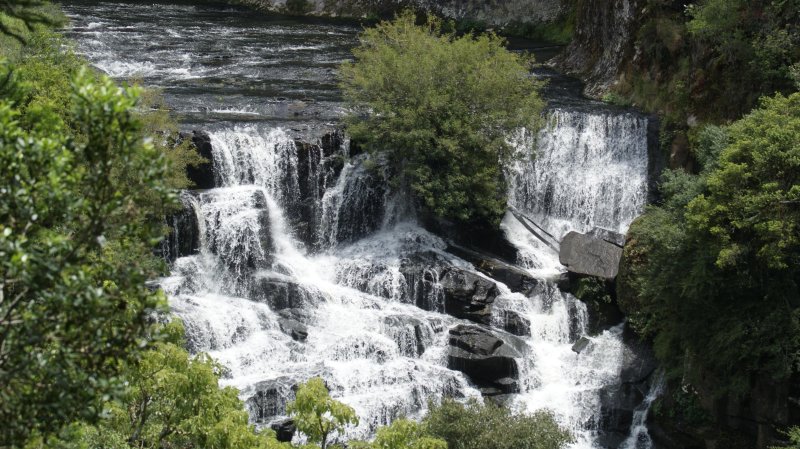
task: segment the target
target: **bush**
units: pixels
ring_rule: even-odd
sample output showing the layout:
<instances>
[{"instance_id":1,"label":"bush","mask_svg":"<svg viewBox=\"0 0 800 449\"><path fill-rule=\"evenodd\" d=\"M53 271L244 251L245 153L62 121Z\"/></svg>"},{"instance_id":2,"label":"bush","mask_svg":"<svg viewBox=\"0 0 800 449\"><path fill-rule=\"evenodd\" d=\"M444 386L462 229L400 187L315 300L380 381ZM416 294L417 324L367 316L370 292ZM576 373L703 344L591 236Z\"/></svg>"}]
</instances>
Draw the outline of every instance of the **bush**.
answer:
<instances>
[{"instance_id":1,"label":"bush","mask_svg":"<svg viewBox=\"0 0 800 449\"><path fill-rule=\"evenodd\" d=\"M556 423L551 413L541 411L530 415L512 412L506 408L487 403L483 404L473 400L465 405L451 399L446 399L439 405L431 404L429 413L423 422L430 434L447 442L447 448L452 449L559 449L574 441L569 432Z\"/></svg>"},{"instance_id":2,"label":"bush","mask_svg":"<svg viewBox=\"0 0 800 449\"><path fill-rule=\"evenodd\" d=\"M631 225L629 242L624 251L624 267L620 281L621 304L636 315L633 321L641 332L654 336L657 354L674 375L715 387L719 394L731 393L742 394L750 390L754 378L787 379L800 361L800 217L800 146L800 97L800 93L785 97L780 95L762 100L761 107L725 129L715 128L704 131L695 143L702 147L694 149L706 170L696 177L679 171L666 173L662 187L665 200L661 206L651 208Z\"/></svg>"},{"instance_id":3,"label":"bush","mask_svg":"<svg viewBox=\"0 0 800 449\"><path fill-rule=\"evenodd\" d=\"M372 151L387 151L400 177L394 180L397 185L408 185L415 196L425 207L440 217L461 222L481 221L498 224L506 208L506 188L502 176L501 163L516 155L508 140L511 134L522 128L534 130L539 126L543 103L537 92L540 85L529 73L531 58L506 51L503 39L491 34L458 36L443 31L441 21L430 17L425 25L415 25L415 15L407 11L391 22L384 22L362 33L360 46L354 50L355 62L345 64L341 70L341 82L345 98L353 110L346 120L350 134Z\"/></svg>"}]
</instances>

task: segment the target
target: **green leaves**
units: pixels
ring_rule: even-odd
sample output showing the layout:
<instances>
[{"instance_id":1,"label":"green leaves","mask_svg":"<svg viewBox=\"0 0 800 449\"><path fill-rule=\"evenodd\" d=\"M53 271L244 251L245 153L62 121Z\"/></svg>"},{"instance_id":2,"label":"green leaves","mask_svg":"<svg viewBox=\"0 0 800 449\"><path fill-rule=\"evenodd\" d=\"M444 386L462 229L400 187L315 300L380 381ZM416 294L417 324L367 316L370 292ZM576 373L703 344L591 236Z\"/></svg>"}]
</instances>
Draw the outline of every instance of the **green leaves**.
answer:
<instances>
[{"instance_id":1,"label":"green leaves","mask_svg":"<svg viewBox=\"0 0 800 449\"><path fill-rule=\"evenodd\" d=\"M519 128L538 129L543 103L536 92L541 85L529 74L530 58L506 51L503 39L492 34L458 36L443 32L441 21L430 16L424 25L417 26L413 13L406 12L391 22L385 22L363 32L360 47L354 49L355 62L341 67L341 85L352 112L347 120L348 130L354 139L364 142L371 151L388 151L399 173L423 205L438 216L466 223L483 221L496 224L505 211L505 188L500 165L514 155L507 138Z\"/></svg>"},{"instance_id":2,"label":"green leaves","mask_svg":"<svg viewBox=\"0 0 800 449\"><path fill-rule=\"evenodd\" d=\"M699 133L693 148L704 169L699 176L674 171L665 174L661 190L665 197L663 205L651 209L631 226L618 285L619 301L641 333L654 336L657 353L676 378L703 383L703 391L715 389L718 394L743 394L749 391L755 378L785 379L796 368L800 351L800 285L800 201L800 93L785 97L779 94L762 100L761 107L726 128L711 127Z\"/></svg>"},{"instance_id":3,"label":"green leaves","mask_svg":"<svg viewBox=\"0 0 800 449\"><path fill-rule=\"evenodd\" d=\"M161 225L146 219L147 202L154 196L165 205L174 199L161 180L167 168L158 154L142 140L139 122L131 115L137 92L118 88L111 80L79 71L74 79L69 98L68 122L81 132L75 135L68 133L50 103L44 102L34 110L29 103L22 114L18 109L19 104L0 100L0 203L0 407L0 446L20 446L31 432L51 432L78 418L94 420L102 409L103 396L118 394L120 361L137 356L143 337L152 331L149 315L163 306L163 297L146 289L145 281L154 274L146 262L151 242L161 237ZM118 265L107 244L110 240L139 258L124 266ZM134 182L124 183L114 175L123 169Z\"/></svg>"},{"instance_id":4,"label":"green leaves","mask_svg":"<svg viewBox=\"0 0 800 449\"><path fill-rule=\"evenodd\" d=\"M331 398L322 378L313 378L305 383L300 385L297 391L295 400L287 405L287 413L294 419L297 429L306 435L311 443L320 444L322 449L326 449L332 436L345 430L347 425L358 425L358 418L353 408Z\"/></svg>"},{"instance_id":5,"label":"green leaves","mask_svg":"<svg viewBox=\"0 0 800 449\"><path fill-rule=\"evenodd\" d=\"M428 415L423 422L429 434L447 442L448 449L561 449L574 440L567 430L558 426L550 412L537 412L532 414L514 413L507 409L490 403L482 404L474 400L464 404L451 399L445 399L440 405L432 404Z\"/></svg>"}]
</instances>

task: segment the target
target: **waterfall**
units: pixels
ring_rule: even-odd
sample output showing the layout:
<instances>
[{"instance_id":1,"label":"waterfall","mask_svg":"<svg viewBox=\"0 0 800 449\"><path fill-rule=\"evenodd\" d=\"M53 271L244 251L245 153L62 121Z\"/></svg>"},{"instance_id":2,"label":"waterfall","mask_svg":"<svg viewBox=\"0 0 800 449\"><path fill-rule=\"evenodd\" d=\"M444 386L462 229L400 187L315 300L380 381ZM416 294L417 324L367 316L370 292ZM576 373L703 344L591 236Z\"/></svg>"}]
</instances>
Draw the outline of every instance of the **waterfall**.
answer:
<instances>
[{"instance_id":1,"label":"waterfall","mask_svg":"<svg viewBox=\"0 0 800 449\"><path fill-rule=\"evenodd\" d=\"M184 117L184 127L209 131L216 189L183 192L184 210L166 220L175 229L161 251L170 263L170 275L160 280L173 311L185 324L189 350L208 353L224 366L221 384L238 387L254 424L262 427L282 418L297 384L317 375L324 378L334 397L354 407L361 421L344 438L366 438L397 417L420 418L430 400L493 397L520 411L551 410L559 423L576 434L572 449L651 448L644 423L657 388L651 388L637 409L631 429L609 429L606 417L608 393L619 386L631 353L620 326L589 336L587 306L558 288L552 279L565 271L555 251L537 239L510 213L501 222L506 236L518 249L516 264L536 279L536 287L521 293L479 271L474 265L448 252L448 242L417 224L411 199L386 180L391 176L380 157L352 154L346 141L299 142L319 137L341 118L343 107L336 87L335 68L350 57L359 29L343 23L295 23L254 16L248 10L202 4L163 4L155 15L150 4L131 2L71 2L63 2L79 49L96 67L115 77L140 77L146 85L162 87L170 109ZM611 110L586 100L572 100L550 111L546 127L537 135L535 159L527 152L535 136L518 136L521 157L506 169L510 205L559 240L568 230L587 231L596 226L623 233L646 203L647 119L629 111ZM511 348L514 379L504 378L502 385L481 385L450 361L454 329L479 329ZM466 287L478 285L485 310L477 318L458 308Z\"/></svg>"}]
</instances>

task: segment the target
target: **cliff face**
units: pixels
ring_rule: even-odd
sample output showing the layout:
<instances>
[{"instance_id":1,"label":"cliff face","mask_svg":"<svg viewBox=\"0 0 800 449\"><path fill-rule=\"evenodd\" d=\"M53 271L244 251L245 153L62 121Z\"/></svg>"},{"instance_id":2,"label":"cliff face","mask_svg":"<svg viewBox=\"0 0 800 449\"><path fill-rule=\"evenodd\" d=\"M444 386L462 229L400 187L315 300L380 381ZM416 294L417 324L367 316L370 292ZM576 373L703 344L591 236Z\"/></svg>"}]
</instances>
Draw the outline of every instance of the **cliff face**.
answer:
<instances>
[{"instance_id":1,"label":"cliff face","mask_svg":"<svg viewBox=\"0 0 800 449\"><path fill-rule=\"evenodd\" d=\"M419 0L240 0L245 4L269 11L318 16L341 17L360 17L390 13L408 7L424 9L452 19L474 21L490 26L502 26L514 23L533 24L549 23L556 20L565 12L567 0Z\"/></svg>"},{"instance_id":2,"label":"cliff face","mask_svg":"<svg viewBox=\"0 0 800 449\"><path fill-rule=\"evenodd\" d=\"M634 56L634 43L639 19L643 13L645 0L578 0L576 7L576 16L575 33L572 41L564 52L553 61L559 70L582 79L586 84L585 90L587 95L595 97L602 95L614 84L621 70Z\"/></svg>"}]
</instances>

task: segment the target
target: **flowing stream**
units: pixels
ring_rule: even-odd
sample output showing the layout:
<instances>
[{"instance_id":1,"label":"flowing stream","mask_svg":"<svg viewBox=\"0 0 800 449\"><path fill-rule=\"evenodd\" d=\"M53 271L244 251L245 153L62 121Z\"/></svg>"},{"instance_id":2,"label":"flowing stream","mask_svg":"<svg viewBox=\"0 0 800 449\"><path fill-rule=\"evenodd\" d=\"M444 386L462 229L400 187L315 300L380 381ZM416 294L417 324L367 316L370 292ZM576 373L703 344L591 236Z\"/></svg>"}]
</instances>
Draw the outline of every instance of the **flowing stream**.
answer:
<instances>
[{"instance_id":1,"label":"flowing stream","mask_svg":"<svg viewBox=\"0 0 800 449\"><path fill-rule=\"evenodd\" d=\"M349 142L339 134L320 140L323 134L334 130L342 111L334 70L357 42L359 28L346 24L266 18L240 8L169 3L67 1L63 6L72 21L68 34L77 41L77 49L102 71L121 79L136 79L164 91L166 102L187 128L207 131L212 146L216 189L183 192L184 223L194 223L189 232L176 225L176 239L196 239L191 252L173 257L171 275L161 281L174 313L184 321L191 352L208 352L226 367L221 384L238 387L254 422L264 426L281 419L296 384L314 376L323 376L333 395L355 408L361 420L345 437L366 438L397 417L421 418L430 399L492 396L519 410L548 409L577 436L574 449L617 447L647 449L645 414L656 392L638 391L627 421L617 419L616 398L625 380L622 373L635 361L620 324L590 337L588 307L556 286L555 279L565 271L554 251L535 238L509 213L502 223L506 236L518 249L516 264L540 280L526 295L480 273L468 262L447 251L449 243L419 226L408 198L385 182L379 156L351 153ZM587 231L597 226L623 233L647 202L647 118L630 111L610 109L551 88L548 127L539 134L535 160L524 158L508 168L510 206L532 218L557 239L570 230ZM450 329L471 322L448 315L445 280L454 272L496 285L497 295L488 321L495 333L516 342L515 388L502 394L482 388L448 363ZM505 333L511 315L530 329L516 337ZM571 348L582 337L589 338L587 347L578 354ZM298 137L318 145L297 144ZM523 149L530 136L519 138Z\"/></svg>"}]
</instances>

